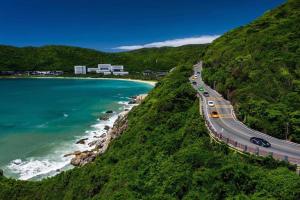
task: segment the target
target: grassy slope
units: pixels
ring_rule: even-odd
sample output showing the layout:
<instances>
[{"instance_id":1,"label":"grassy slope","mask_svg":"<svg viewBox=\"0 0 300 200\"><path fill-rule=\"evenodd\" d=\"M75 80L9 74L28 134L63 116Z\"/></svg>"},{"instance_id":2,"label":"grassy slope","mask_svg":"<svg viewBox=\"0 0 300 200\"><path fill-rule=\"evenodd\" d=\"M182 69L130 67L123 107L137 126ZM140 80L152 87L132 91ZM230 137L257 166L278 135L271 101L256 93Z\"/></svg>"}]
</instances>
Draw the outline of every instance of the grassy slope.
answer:
<instances>
[{"instance_id":1,"label":"grassy slope","mask_svg":"<svg viewBox=\"0 0 300 200\"><path fill-rule=\"evenodd\" d=\"M180 67L161 81L140 106L132 110L129 116L129 128L122 136L112 142L108 151L94 162L81 168L77 168L40 182L28 182L12 180L0 177L0 199L90 199L210 199L239 198L244 199L248 198L263 199L269 198L278 199L300 199L300 178L294 172L290 171L283 165L270 160L257 160L240 156L231 152L224 146L210 143L203 121L199 114L198 100L187 78L192 72L191 67Z\"/></svg>"},{"instance_id":2,"label":"grassy slope","mask_svg":"<svg viewBox=\"0 0 300 200\"><path fill-rule=\"evenodd\" d=\"M99 63L104 63L121 64L125 66L126 70L133 72L140 72L146 69L151 69L156 71L163 70L169 70L180 63L195 62L201 53L202 55L203 49L208 45L191 45L175 48L168 47L144 49L127 52L115 53L105 53L94 50L75 47L61 46L46 46L37 48L33 47L18 48L9 46L0 46L0 70L61 70L69 72L73 72L74 65L86 65L91 67L95 66Z\"/></svg>"},{"instance_id":3,"label":"grassy slope","mask_svg":"<svg viewBox=\"0 0 300 200\"><path fill-rule=\"evenodd\" d=\"M252 127L279 138L285 138L286 128L289 127L289 138L294 141L300 142L300 0L289 0L287 3L274 10L268 12L257 20L246 26L238 28L225 34L211 45L206 52L204 60L205 62L205 69L203 75L206 82L213 86L215 80L217 90L234 103L234 107L238 114L239 118Z\"/></svg>"}]
</instances>

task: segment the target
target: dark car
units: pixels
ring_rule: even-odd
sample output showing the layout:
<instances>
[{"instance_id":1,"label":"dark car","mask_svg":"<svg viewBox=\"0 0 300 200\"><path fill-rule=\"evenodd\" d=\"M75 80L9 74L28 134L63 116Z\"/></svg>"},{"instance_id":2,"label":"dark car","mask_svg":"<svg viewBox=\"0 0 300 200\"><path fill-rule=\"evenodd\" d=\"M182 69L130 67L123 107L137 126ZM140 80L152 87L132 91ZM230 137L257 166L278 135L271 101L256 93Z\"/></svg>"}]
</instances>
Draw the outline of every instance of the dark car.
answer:
<instances>
[{"instance_id":1,"label":"dark car","mask_svg":"<svg viewBox=\"0 0 300 200\"><path fill-rule=\"evenodd\" d=\"M267 141L264 139L255 137L251 137L250 140L251 143L264 147L271 147L271 144Z\"/></svg>"},{"instance_id":2,"label":"dark car","mask_svg":"<svg viewBox=\"0 0 300 200\"><path fill-rule=\"evenodd\" d=\"M192 82L193 85L197 85L197 82L195 81Z\"/></svg>"},{"instance_id":3,"label":"dark car","mask_svg":"<svg viewBox=\"0 0 300 200\"><path fill-rule=\"evenodd\" d=\"M197 74L200 74L200 72L197 72Z\"/></svg>"},{"instance_id":4,"label":"dark car","mask_svg":"<svg viewBox=\"0 0 300 200\"><path fill-rule=\"evenodd\" d=\"M206 97L209 97L209 93L205 91L204 93L203 91L203 95Z\"/></svg>"}]
</instances>

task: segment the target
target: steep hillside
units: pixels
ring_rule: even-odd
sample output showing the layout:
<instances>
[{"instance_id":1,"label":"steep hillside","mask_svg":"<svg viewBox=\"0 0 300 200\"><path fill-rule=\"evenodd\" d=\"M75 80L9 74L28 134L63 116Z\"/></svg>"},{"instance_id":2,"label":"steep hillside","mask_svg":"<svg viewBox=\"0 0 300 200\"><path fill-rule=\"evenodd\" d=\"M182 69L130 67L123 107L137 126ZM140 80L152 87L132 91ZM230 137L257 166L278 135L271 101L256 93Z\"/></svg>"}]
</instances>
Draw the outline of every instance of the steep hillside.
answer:
<instances>
[{"instance_id":1,"label":"steep hillside","mask_svg":"<svg viewBox=\"0 0 300 200\"><path fill-rule=\"evenodd\" d=\"M300 199L300 177L293 172L288 170L283 163L277 163L268 159L258 160L241 156L231 152L224 146L211 144L203 121L199 114L198 100L195 92L187 81L192 72L192 67L179 67L159 83L142 104L131 112L128 118L129 122L128 128L118 139L114 140L105 154L86 166L68 171L54 177L39 182L17 181L0 177L0 199L56 199L164 199L247 199L247 197L255 199Z\"/></svg>"},{"instance_id":2,"label":"steep hillside","mask_svg":"<svg viewBox=\"0 0 300 200\"><path fill-rule=\"evenodd\" d=\"M68 72L73 72L74 65L86 65L92 67L100 63L123 64L129 72L140 72L146 69L150 69L156 71L165 70L169 70L178 64L189 62L191 63L196 61L200 54L202 54L207 45L189 45L175 48L168 47L160 48L153 48L137 50L129 52L113 53L105 53L94 50L75 47L61 46L28 47L20 48L9 46L0 46L0 71L3 70L62 70Z\"/></svg>"},{"instance_id":3,"label":"steep hillside","mask_svg":"<svg viewBox=\"0 0 300 200\"><path fill-rule=\"evenodd\" d=\"M267 13L249 25L241 27L227 33L215 41L207 50L204 58L205 68L203 74L205 81L212 86L216 85L216 89L233 102L234 106L239 118L247 124L256 129L264 132L270 135L283 139L287 138L293 141L300 142L300 0L289 0L287 3Z\"/></svg>"}]
</instances>

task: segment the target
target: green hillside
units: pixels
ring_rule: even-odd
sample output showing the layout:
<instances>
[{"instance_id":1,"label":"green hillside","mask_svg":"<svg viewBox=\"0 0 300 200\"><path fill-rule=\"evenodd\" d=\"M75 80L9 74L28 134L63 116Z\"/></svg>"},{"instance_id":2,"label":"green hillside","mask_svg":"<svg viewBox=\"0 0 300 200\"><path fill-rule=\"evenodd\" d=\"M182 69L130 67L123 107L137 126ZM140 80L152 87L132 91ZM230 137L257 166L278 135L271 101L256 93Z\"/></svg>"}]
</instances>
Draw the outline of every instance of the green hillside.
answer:
<instances>
[{"instance_id":1,"label":"green hillside","mask_svg":"<svg viewBox=\"0 0 300 200\"><path fill-rule=\"evenodd\" d=\"M293 141L300 142L300 0L289 0L286 4L266 13L261 17L250 24L236 29L225 34L211 44L205 54L204 60L205 68L203 74L205 81L212 86L216 84L216 89L233 102L234 106L239 118L247 124L256 129L264 132L270 135L283 139L287 138Z\"/></svg>"},{"instance_id":2,"label":"green hillside","mask_svg":"<svg viewBox=\"0 0 300 200\"><path fill-rule=\"evenodd\" d=\"M30 200L39 199L123 199L247 199L247 197L254 199L300 199L300 177L286 168L284 163L277 163L269 159L257 160L239 155L228 150L226 146L211 143L202 119L199 114L199 104L195 91L187 80L192 72L192 66L187 67L179 67L160 82L141 105L131 111L128 118L129 128L117 139L112 142L106 153L98 158L93 162L81 168L77 168L39 182L17 181L0 177L0 199L26 199Z\"/></svg>"},{"instance_id":3,"label":"green hillside","mask_svg":"<svg viewBox=\"0 0 300 200\"><path fill-rule=\"evenodd\" d=\"M90 67L94 67L100 63L122 64L130 72L140 72L146 69L150 69L155 71L168 70L179 64L188 62L192 63L196 61L207 45L189 45L176 48L169 47L144 49L127 52L115 53L106 53L93 50L76 47L58 46L28 47L20 48L9 46L0 46L0 71L3 70L62 70L68 72L73 72L74 68L74 65L86 65Z\"/></svg>"},{"instance_id":4,"label":"green hillside","mask_svg":"<svg viewBox=\"0 0 300 200\"><path fill-rule=\"evenodd\" d=\"M71 47L55 47L29 48L32 53L28 54L28 48L3 47L0 65L2 69L18 69L27 66L45 66L60 69L77 64L96 65L99 61L127 65L130 70L137 71L151 67L168 69L172 66L177 66L175 70L161 80L151 92L144 102L130 112L128 118L128 128L122 135L111 143L107 151L93 162L82 167L73 169L42 181L17 181L0 176L0 199L25 199L29 200L40 199L106 199L158 199L262 199L300 199L300 177L293 171L294 167L282 162L277 162L270 158L259 158L241 155L228 149L226 145L212 143L208 135L203 119L199 113L199 101L188 79L193 74L192 65L196 60L203 59L205 63L204 78L212 86L215 80L217 89L233 101L240 118L255 128L263 130L278 137L282 137L285 129L285 123L289 122L289 137L295 140L300 140L299 117L300 87L299 50L299 1L293 0L288 3L268 13L251 24L232 31L219 38L209 47L204 57L200 56L203 51L202 46L189 46L178 48L144 49L137 51L111 54ZM64 49L61 53L58 49Z\"/></svg>"}]
</instances>

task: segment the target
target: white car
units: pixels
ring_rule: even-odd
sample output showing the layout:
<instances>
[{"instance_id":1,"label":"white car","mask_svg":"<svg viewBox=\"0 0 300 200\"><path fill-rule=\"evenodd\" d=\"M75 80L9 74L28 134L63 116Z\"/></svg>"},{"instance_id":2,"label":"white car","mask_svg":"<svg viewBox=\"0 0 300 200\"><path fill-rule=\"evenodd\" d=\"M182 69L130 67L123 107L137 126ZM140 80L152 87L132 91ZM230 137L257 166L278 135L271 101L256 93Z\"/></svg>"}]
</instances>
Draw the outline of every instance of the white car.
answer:
<instances>
[{"instance_id":1,"label":"white car","mask_svg":"<svg viewBox=\"0 0 300 200\"><path fill-rule=\"evenodd\" d=\"M208 105L211 107L214 107L215 105L213 101L208 101Z\"/></svg>"},{"instance_id":2,"label":"white car","mask_svg":"<svg viewBox=\"0 0 300 200\"><path fill-rule=\"evenodd\" d=\"M199 76L196 74L193 76L196 78Z\"/></svg>"}]
</instances>

